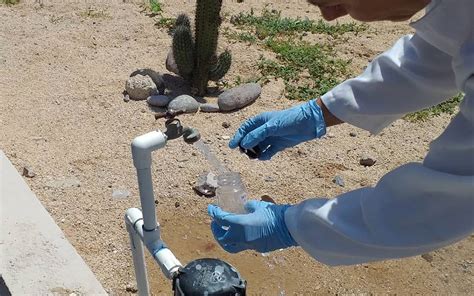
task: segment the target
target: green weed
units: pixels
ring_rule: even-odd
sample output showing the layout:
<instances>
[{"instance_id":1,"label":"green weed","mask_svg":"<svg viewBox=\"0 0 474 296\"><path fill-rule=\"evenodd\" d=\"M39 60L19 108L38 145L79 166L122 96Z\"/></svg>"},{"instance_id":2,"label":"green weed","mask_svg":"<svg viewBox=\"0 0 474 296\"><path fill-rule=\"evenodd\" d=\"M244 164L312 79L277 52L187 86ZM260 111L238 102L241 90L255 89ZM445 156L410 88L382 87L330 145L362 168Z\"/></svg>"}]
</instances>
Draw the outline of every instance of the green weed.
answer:
<instances>
[{"instance_id":1,"label":"green weed","mask_svg":"<svg viewBox=\"0 0 474 296\"><path fill-rule=\"evenodd\" d=\"M162 28L171 29L173 28L176 21L176 18L172 18L162 17L158 19L158 20L155 24L158 28Z\"/></svg>"},{"instance_id":2,"label":"green weed","mask_svg":"<svg viewBox=\"0 0 474 296\"><path fill-rule=\"evenodd\" d=\"M255 44L257 41L256 37L250 33L248 32L239 32L231 31L227 29L228 30L224 30L223 35L230 39L235 40L242 42L250 43L251 44Z\"/></svg>"},{"instance_id":3,"label":"green weed","mask_svg":"<svg viewBox=\"0 0 474 296\"><path fill-rule=\"evenodd\" d=\"M348 65L351 61L338 58L333 47L323 44L311 44L301 40L305 33L316 33L325 34L337 38L348 32L357 33L366 30L367 26L353 23L332 25L321 20L315 21L307 19L282 17L279 11L264 9L261 15L256 15L252 10L248 13L241 13L230 18L230 22L238 28L240 32L227 30L224 35L230 39L261 45L277 55L275 59L260 58L257 65L261 75L259 80L265 82L272 78L280 78L284 80L286 97L290 99L307 100L321 95L328 91L349 75Z\"/></svg>"},{"instance_id":4,"label":"green weed","mask_svg":"<svg viewBox=\"0 0 474 296\"><path fill-rule=\"evenodd\" d=\"M448 100L435 106L416 112L409 114L404 117L405 120L412 122L426 121L428 119L432 117L441 115L442 114L452 114L456 111L459 104L461 102L464 95L460 92L459 94Z\"/></svg>"},{"instance_id":5,"label":"green weed","mask_svg":"<svg viewBox=\"0 0 474 296\"><path fill-rule=\"evenodd\" d=\"M270 10L264 9L260 16L256 16L253 10L248 13L240 13L231 17L230 22L235 25L241 28L245 28L254 27L256 36L261 40L269 37L273 37L279 35L291 35L297 33L307 32L314 33L323 33L333 37L337 37L345 33L350 32L357 33L366 30L367 26L354 23L342 24L337 24L333 25L321 20L317 21L307 19L282 17L281 12L274 10Z\"/></svg>"},{"instance_id":6,"label":"green weed","mask_svg":"<svg viewBox=\"0 0 474 296\"><path fill-rule=\"evenodd\" d=\"M303 41L285 40L275 40L271 39L266 42L265 46L277 54L277 61L263 58L259 60L258 67L262 75L262 79L266 80L270 78L281 78L285 81L286 89L286 97L290 99L307 100L314 98L323 94L328 91L349 75L348 66L350 61L335 57L334 50L329 46L325 45L311 44Z\"/></svg>"},{"instance_id":7,"label":"green weed","mask_svg":"<svg viewBox=\"0 0 474 296\"><path fill-rule=\"evenodd\" d=\"M9 5L15 5L19 3L21 1L19 0L0 0L1 5L2 4Z\"/></svg>"},{"instance_id":8,"label":"green weed","mask_svg":"<svg viewBox=\"0 0 474 296\"><path fill-rule=\"evenodd\" d=\"M149 0L150 9L152 13L157 14L161 13L162 11L161 3L156 0Z\"/></svg>"}]
</instances>

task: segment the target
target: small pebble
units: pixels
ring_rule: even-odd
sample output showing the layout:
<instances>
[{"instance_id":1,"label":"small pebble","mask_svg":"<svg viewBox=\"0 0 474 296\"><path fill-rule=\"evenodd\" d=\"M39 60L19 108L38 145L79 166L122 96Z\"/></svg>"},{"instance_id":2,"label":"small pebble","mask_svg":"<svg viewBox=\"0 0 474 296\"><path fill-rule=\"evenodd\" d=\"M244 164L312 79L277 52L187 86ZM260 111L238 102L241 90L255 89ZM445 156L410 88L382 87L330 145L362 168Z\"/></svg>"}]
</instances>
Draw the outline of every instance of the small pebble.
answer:
<instances>
[{"instance_id":1,"label":"small pebble","mask_svg":"<svg viewBox=\"0 0 474 296\"><path fill-rule=\"evenodd\" d=\"M124 93L123 101L125 102L129 102L130 101L130 97L127 92L125 95Z\"/></svg>"},{"instance_id":2,"label":"small pebble","mask_svg":"<svg viewBox=\"0 0 474 296\"><path fill-rule=\"evenodd\" d=\"M350 132L349 134L351 137L355 137L358 135L354 132Z\"/></svg>"},{"instance_id":3,"label":"small pebble","mask_svg":"<svg viewBox=\"0 0 474 296\"><path fill-rule=\"evenodd\" d=\"M365 166L372 166L376 163L376 159L375 158L368 155L363 155L360 159L359 164Z\"/></svg>"},{"instance_id":4,"label":"small pebble","mask_svg":"<svg viewBox=\"0 0 474 296\"><path fill-rule=\"evenodd\" d=\"M261 197L261 201L269 202L272 203L276 204L275 200L271 197L268 195L262 195Z\"/></svg>"},{"instance_id":5,"label":"small pebble","mask_svg":"<svg viewBox=\"0 0 474 296\"><path fill-rule=\"evenodd\" d=\"M228 122L223 122L222 125L222 127L227 128L228 128L232 125Z\"/></svg>"},{"instance_id":6,"label":"small pebble","mask_svg":"<svg viewBox=\"0 0 474 296\"><path fill-rule=\"evenodd\" d=\"M230 138L230 136L227 136L225 135L221 137L223 140L229 140Z\"/></svg>"},{"instance_id":7,"label":"small pebble","mask_svg":"<svg viewBox=\"0 0 474 296\"><path fill-rule=\"evenodd\" d=\"M334 183L342 187L346 186L345 185L344 179L341 176L337 175L336 175L333 180L333 184Z\"/></svg>"},{"instance_id":8,"label":"small pebble","mask_svg":"<svg viewBox=\"0 0 474 296\"><path fill-rule=\"evenodd\" d=\"M274 178L270 176L266 176L264 179L265 182L275 182L276 181L275 178Z\"/></svg>"},{"instance_id":9,"label":"small pebble","mask_svg":"<svg viewBox=\"0 0 474 296\"><path fill-rule=\"evenodd\" d=\"M424 254L422 254L421 257L425 260L430 263L432 262L434 258L433 255L432 255L428 253Z\"/></svg>"},{"instance_id":10,"label":"small pebble","mask_svg":"<svg viewBox=\"0 0 474 296\"><path fill-rule=\"evenodd\" d=\"M136 293L138 292L138 290L135 286L131 284L127 284L126 286L126 290L127 292Z\"/></svg>"},{"instance_id":11,"label":"small pebble","mask_svg":"<svg viewBox=\"0 0 474 296\"><path fill-rule=\"evenodd\" d=\"M180 202L178 201L175 202L175 206L176 208L180 207Z\"/></svg>"},{"instance_id":12,"label":"small pebble","mask_svg":"<svg viewBox=\"0 0 474 296\"><path fill-rule=\"evenodd\" d=\"M32 167L27 166L26 165L23 169L22 175L29 178L32 178L36 176L36 173L30 168Z\"/></svg>"}]
</instances>

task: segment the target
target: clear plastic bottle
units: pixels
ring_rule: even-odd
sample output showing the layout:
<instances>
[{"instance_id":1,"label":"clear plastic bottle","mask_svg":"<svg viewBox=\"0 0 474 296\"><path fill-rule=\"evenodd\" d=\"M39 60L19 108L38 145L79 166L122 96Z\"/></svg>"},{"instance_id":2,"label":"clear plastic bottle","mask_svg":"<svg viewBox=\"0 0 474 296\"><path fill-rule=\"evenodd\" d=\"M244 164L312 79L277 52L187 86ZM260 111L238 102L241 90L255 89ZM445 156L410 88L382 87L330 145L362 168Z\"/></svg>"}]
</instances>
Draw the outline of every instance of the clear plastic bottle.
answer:
<instances>
[{"instance_id":1,"label":"clear plastic bottle","mask_svg":"<svg viewBox=\"0 0 474 296\"><path fill-rule=\"evenodd\" d=\"M229 172L221 174L217 178L217 184L218 186L216 190L217 203L220 208L228 212L242 214L246 213L244 205L247 200L247 192L245 187L241 179L240 173L234 172Z\"/></svg>"}]
</instances>

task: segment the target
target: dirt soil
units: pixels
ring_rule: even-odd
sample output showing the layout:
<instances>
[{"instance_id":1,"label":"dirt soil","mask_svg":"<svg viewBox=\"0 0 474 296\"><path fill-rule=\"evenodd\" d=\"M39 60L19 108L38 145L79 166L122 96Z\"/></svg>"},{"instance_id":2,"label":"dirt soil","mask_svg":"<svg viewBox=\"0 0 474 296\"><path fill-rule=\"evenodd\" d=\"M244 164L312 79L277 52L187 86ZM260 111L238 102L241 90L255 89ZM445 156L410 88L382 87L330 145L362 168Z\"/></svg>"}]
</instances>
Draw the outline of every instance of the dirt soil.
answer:
<instances>
[{"instance_id":1,"label":"dirt soil","mask_svg":"<svg viewBox=\"0 0 474 296\"><path fill-rule=\"evenodd\" d=\"M20 172L28 165L37 175L26 181L110 294L127 295L127 285L135 285L128 239L123 219L126 208L139 206L136 174L131 160L130 143L135 136L163 127L163 122L155 120L145 102L124 102L122 94L127 76L137 68L148 67L166 73L164 63L171 41L166 31L155 26L157 18L143 14L140 2L122 1L26 1L14 6L0 5L0 147ZM159 214L164 239L183 263L202 257L219 257L233 264L247 280L249 295L418 294L471 294L474 288L473 265L473 236L454 245L434 252L426 256L346 267L328 267L315 261L299 248L264 255L249 251L234 255L224 253L212 238L205 206L214 200L196 196L190 184L209 166L195 148L176 139L154 154L153 176ZM327 137L287 150L268 162L251 161L227 147L227 140L242 121L265 110L282 109L298 103L282 98L282 81L273 81L264 86L262 96L252 105L238 112L223 114L198 113L179 117L183 123L197 128L216 154L233 170L241 172L252 198L270 194L278 203L296 203L308 197L333 197L343 192L374 184L388 171L406 162L422 160L430 141L439 135L451 119L447 115L434 118L422 123L409 123L401 119L377 136L348 125L330 128ZM353 58L352 69L356 74L376 55L388 47L401 35L411 31L406 23L376 23L358 35L347 35L349 40L338 47L340 55ZM257 13L266 5L288 15L320 19L319 11L304 1L245 1L241 3L225 1L223 9L225 16L254 8ZM248 77L255 74L255 62L264 51L259 46L232 42L223 37L219 44L232 50L234 63L228 78L231 82L237 75ZM157 270L156 266L149 263L153 294L171 294L170 285ZM175 16L183 11L192 12L194 1L167 1L163 5L165 16ZM377 161L373 167L359 166L359 157L365 153L371 154ZM51 186L56 180L71 179L80 181L80 186ZM129 189L131 196L121 199L111 198L114 189ZM334 184L332 180L338 174L345 179L345 188ZM223 122L230 122L230 128L221 127Z\"/></svg>"}]
</instances>

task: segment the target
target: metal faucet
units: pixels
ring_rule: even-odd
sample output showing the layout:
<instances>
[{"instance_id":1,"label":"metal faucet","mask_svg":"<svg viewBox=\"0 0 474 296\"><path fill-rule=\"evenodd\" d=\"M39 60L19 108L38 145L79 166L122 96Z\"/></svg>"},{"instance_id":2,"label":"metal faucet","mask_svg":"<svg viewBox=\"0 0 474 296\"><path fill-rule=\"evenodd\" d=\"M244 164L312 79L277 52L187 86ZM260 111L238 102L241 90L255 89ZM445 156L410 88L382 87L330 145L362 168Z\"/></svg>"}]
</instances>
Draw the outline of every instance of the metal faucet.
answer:
<instances>
[{"instance_id":1,"label":"metal faucet","mask_svg":"<svg viewBox=\"0 0 474 296\"><path fill-rule=\"evenodd\" d=\"M168 140L176 139L182 136L184 141L189 144L192 144L200 139L200 134L198 130L194 128L190 127L182 126L180 120L174 117L178 114L172 111L167 111L164 117L168 119L165 123L166 130L164 133L167 137Z\"/></svg>"}]
</instances>

